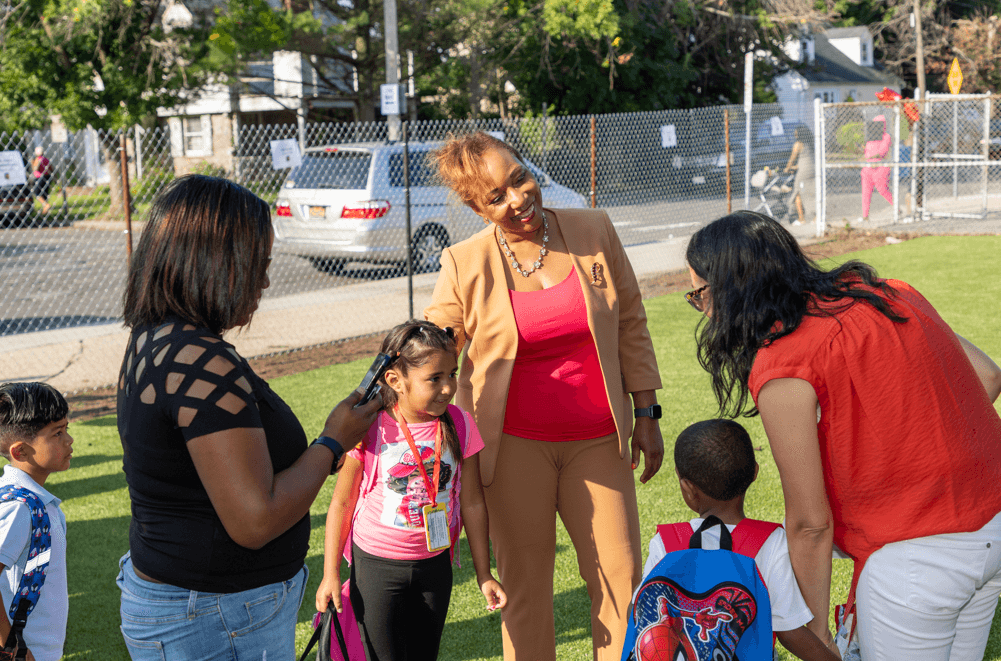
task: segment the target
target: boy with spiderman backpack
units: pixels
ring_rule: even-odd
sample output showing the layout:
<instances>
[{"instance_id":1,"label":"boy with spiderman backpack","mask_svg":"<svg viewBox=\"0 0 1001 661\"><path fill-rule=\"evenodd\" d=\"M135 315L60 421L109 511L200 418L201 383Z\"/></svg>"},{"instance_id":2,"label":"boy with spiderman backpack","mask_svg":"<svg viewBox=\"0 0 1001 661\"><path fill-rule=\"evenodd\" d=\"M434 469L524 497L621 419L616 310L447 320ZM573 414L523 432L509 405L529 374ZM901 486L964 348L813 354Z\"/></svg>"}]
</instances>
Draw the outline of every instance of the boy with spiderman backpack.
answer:
<instances>
[{"instance_id":1,"label":"boy with spiderman backpack","mask_svg":"<svg viewBox=\"0 0 1001 661\"><path fill-rule=\"evenodd\" d=\"M758 468L749 436L739 424L728 420L708 420L691 425L680 434L675 445L675 462L684 502L700 516L690 522L658 526L658 533L652 538L642 581L634 598L622 661L728 660L763 661L774 658L774 636L794 655L807 661L836 661L840 658L803 625L814 618L802 597L790 564L784 531L779 524L747 519L742 509L746 491L756 477Z\"/></svg>"}]
</instances>

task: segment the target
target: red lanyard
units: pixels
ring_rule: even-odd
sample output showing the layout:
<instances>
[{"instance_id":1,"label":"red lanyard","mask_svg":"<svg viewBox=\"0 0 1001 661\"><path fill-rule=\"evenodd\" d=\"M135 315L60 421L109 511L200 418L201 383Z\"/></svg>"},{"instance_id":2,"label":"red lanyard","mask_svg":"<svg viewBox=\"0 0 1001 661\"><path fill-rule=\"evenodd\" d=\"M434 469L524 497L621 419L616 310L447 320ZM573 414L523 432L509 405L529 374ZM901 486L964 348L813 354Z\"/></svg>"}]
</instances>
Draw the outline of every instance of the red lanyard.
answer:
<instances>
[{"instance_id":1,"label":"red lanyard","mask_svg":"<svg viewBox=\"0 0 1001 661\"><path fill-rule=\"evenodd\" d=\"M399 425L407 440L425 484L432 508L436 505L441 464L441 444L442 436L441 431L440 418L436 418L434 462L433 477L433 483L429 480L421 454L415 443L406 421L399 408L397 403L394 408Z\"/></svg>"}]
</instances>

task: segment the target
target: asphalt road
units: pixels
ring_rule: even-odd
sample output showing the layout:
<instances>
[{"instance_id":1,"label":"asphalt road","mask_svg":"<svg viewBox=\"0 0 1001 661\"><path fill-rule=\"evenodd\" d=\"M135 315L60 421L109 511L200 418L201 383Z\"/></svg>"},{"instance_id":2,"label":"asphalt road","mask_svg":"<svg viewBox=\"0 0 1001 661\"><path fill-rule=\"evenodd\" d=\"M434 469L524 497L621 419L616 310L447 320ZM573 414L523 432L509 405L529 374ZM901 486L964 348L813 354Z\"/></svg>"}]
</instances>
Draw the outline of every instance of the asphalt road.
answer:
<instances>
[{"instance_id":1,"label":"asphalt road","mask_svg":"<svg viewBox=\"0 0 1001 661\"><path fill-rule=\"evenodd\" d=\"M119 317L127 264L126 239L122 232L68 227L0 230L0 345L3 336L42 330L111 323ZM619 204L609 194L606 207L624 245L646 244L688 236L701 226L726 213L726 198L706 196L629 205ZM306 293L361 281L402 277L398 268L352 263L339 275L319 272L304 258L276 252L271 267L271 286L264 294L264 299ZM829 223L837 223L841 216L858 216L858 191L849 191L829 193ZM906 225L899 228L926 231L997 231L997 219L964 224L951 221ZM888 205L874 194L873 209L885 213ZM733 209L743 208L743 191L733 199ZM752 209L760 202L752 196Z\"/></svg>"}]
</instances>

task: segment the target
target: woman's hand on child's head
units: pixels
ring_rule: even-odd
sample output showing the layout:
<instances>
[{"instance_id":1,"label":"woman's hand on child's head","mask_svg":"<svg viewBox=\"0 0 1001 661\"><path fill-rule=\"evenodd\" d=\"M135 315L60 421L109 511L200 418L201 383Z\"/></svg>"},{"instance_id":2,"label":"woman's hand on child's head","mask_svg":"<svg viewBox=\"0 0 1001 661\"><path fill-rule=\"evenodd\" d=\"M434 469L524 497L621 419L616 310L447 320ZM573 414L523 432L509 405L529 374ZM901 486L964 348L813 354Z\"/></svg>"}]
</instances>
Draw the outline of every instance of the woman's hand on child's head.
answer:
<instances>
[{"instance_id":1,"label":"woman's hand on child's head","mask_svg":"<svg viewBox=\"0 0 1001 661\"><path fill-rule=\"evenodd\" d=\"M480 585L480 589L486 600L487 606L487 610L492 611L504 608L507 603L507 596L501 584L491 577Z\"/></svg>"},{"instance_id":2,"label":"woman's hand on child's head","mask_svg":"<svg viewBox=\"0 0 1001 661\"><path fill-rule=\"evenodd\" d=\"M316 597L316 610L322 613L326 611L329 603L333 602L334 610L339 613L342 612L341 584L339 576L335 575L331 577L325 574L317 590Z\"/></svg>"},{"instance_id":3,"label":"woman's hand on child's head","mask_svg":"<svg viewBox=\"0 0 1001 661\"><path fill-rule=\"evenodd\" d=\"M333 438L340 444L345 451L350 450L361 441L375 420L382 406L382 400L377 397L358 408L354 408L363 395L354 390L346 398L336 405L329 415L324 426L323 435Z\"/></svg>"}]
</instances>

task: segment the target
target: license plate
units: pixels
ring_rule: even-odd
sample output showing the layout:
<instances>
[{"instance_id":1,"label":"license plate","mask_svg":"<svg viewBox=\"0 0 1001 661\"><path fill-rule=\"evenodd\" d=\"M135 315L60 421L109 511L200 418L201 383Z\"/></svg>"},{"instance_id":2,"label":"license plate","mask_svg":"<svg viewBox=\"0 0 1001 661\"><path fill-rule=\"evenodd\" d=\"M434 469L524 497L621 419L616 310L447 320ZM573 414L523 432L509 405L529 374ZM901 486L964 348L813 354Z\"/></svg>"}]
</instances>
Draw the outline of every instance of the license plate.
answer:
<instances>
[{"instance_id":1,"label":"license plate","mask_svg":"<svg viewBox=\"0 0 1001 661\"><path fill-rule=\"evenodd\" d=\"M705 184L706 180L704 176L694 176L692 179L692 183L695 184Z\"/></svg>"},{"instance_id":2,"label":"license plate","mask_svg":"<svg viewBox=\"0 0 1001 661\"><path fill-rule=\"evenodd\" d=\"M309 213L310 217L325 217L326 213L327 207L323 206L311 206L309 209Z\"/></svg>"}]
</instances>

